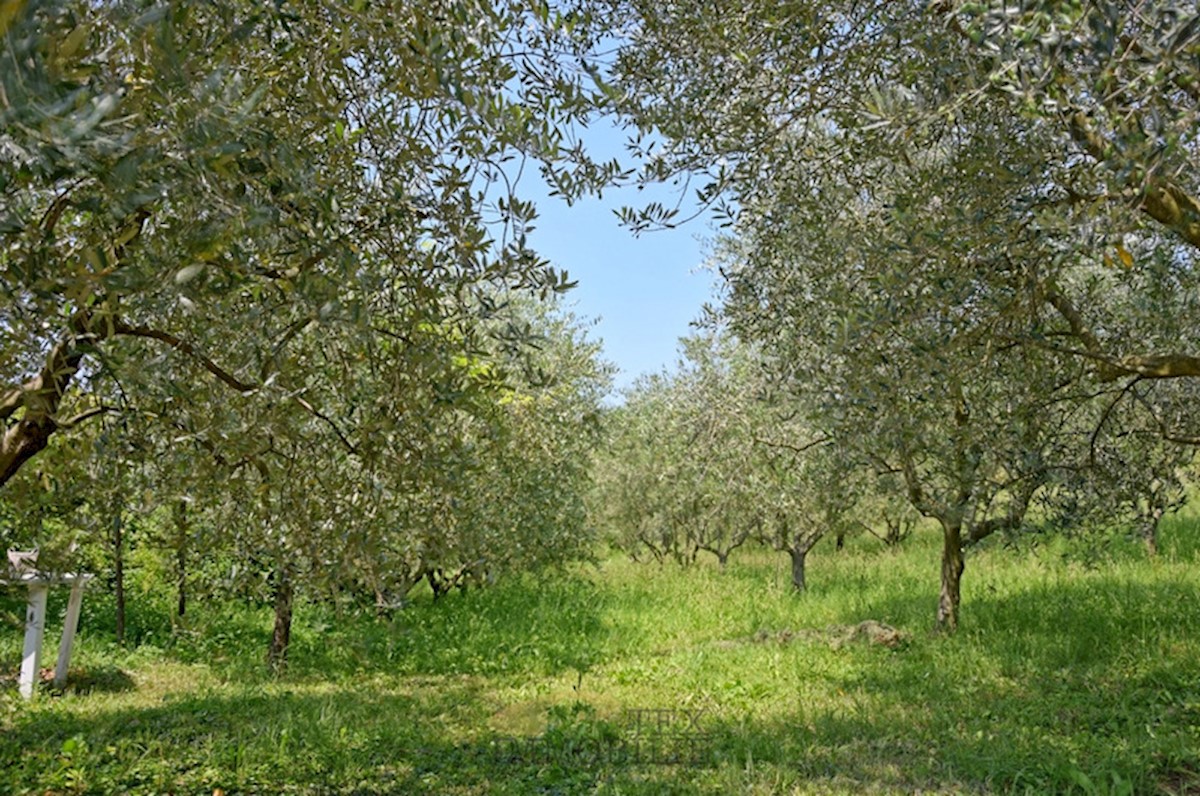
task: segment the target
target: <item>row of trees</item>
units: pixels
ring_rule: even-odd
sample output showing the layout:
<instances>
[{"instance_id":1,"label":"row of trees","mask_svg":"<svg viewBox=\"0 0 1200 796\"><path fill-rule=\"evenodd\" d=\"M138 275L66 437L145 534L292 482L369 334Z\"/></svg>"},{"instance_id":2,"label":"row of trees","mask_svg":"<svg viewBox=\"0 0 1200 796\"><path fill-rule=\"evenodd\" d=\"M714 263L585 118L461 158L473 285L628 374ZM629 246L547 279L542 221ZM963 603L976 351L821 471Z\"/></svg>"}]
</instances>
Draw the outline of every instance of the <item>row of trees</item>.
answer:
<instances>
[{"instance_id":1,"label":"row of trees","mask_svg":"<svg viewBox=\"0 0 1200 796\"><path fill-rule=\"evenodd\" d=\"M381 612L393 610L423 580L437 596L452 588L487 584L506 574L552 568L589 556L593 545L583 503L592 449L600 432L600 400L609 388L609 368L599 357L599 344L586 338L587 327L563 311L525 300L509 308L524 322L523 336L539 342L539 350L458 357L453 365L466 373L459 387L471 393L448 400L425 394L423 408L396 419L392 433L403 436L404 451L377 463L349 452L314 421L259 456L232 461L207 438L132 409L89 425L68 445L55 441L5 488L5 540L9 546L40 546L46 566L86 566L112 574L118 602L118 636L123 632L123 568L132 544L164 561L176 587L179 616L184 614L190 595L273 597L277 622L269 660L283 664L298 590L318 599L373 603Z\"/></svg>"},{"instance_id":2,"label":"row of trees","mask_svg":"<svg viewBox=\"0 0 1200 796\"><path fill-rule=\"evenodd\" d=\"M86 527L88 540L121 550L122 516L157 514L160 540L177 554L182 585L189 556L229 556L244 569L269 574L278 614L272 661L283 660L296 586L323 583L363 591L385 604L397 601L422 577L437 590L583 554L579 481L607 373L577 322L540 304L571 285L526 245L535 210L515 193L522 169L540 167L567 194L591 172L575 174L566 140L573 122L594 108L587 75L560 56L578 47L586 18L541 3L450 0L419 4L295 4L26 0L0 10L0 348L0 470L8 544L67 548L63 527Z\"/></svg>"},{"instance_id":3,"label":"row of trees","mask_svg":"<svg viewBox=\"0 0 1200 796\"><path fill-rule=\"evenodd\" d=\"M728 234L714 261L724 278L724 317L736 336L762 349L772 383L801 407L811 432L828 436L848 457L900 476L911 504L942 527L940 623L956 626L964 545L1026 522L1035 501L1064 513L1092 494L1088 509L1110 514L1133 506L1152 519L1172 489L1151 490L1196 441L1197 308L1200 244L1200 148L1200 32L1193 8L1180 2L851 4L750 2L714 14L708 5L627 0L606 6L627 37L611 64L610 104L629 122L645 159L644 179L703 174L697 199L714 207ZM638 227L674 222L674 210L653 208L625 216Z\"/></svg>"},{"instance_id":4,"label":"row of trees","mask_svg":"<svg viewBox=\"0 0 1200 796\"><path fill-rule=\"evenodd\" d=\"M807 553L827 534L841 541L849 534L870 533L893 545L912 529L915 512L887 488L896 485L895 477L876 474L809 426L797 408L771 388L763 358L725 333L706 333L681 340L681 358L675 371L644 378L626 393L624 404L611 412L607 445L597 459L593 517L609 541L637 560L643 556L689 564L702 552L714 555L723 570L734 551L746 544L765 545L790 556L793 587L805 589Z\"/></svg>"},{"instance_id":5,"label":"row of trees","mask_svg":"<svg viewBox=\"0 0 1200 796\"><path fill-rule=\"evenodd\" d=\"M691 562L701 551L714 554L723 569L732 552L748 542L785 552L791 559L793 587L804 590L806 556L822 537L869 533L889 545L904 541L922 515L938 522L945 537L939 619L949 628L956 626L965 550L994 533L1063 530L1093 533L1119 531L1143 538L1153 553L1159 519L1182 504L1190 450L1149 435L1127 433L1135 418L1117 417L1109 395L1084 393L1071 381L1043 396L1020 347L990 360L992 372L974 371L974 381L954 387L954 403L938 403L937 387L923 383L906 395L901 382L879 377L877 395L856 403L778 382L779 362L721 330L684 339L678 370L644 379L627 393L625 405L613 411L606 453L598 459L594 515L609 539L631 556Z\"/></svg>"}]
</instances>

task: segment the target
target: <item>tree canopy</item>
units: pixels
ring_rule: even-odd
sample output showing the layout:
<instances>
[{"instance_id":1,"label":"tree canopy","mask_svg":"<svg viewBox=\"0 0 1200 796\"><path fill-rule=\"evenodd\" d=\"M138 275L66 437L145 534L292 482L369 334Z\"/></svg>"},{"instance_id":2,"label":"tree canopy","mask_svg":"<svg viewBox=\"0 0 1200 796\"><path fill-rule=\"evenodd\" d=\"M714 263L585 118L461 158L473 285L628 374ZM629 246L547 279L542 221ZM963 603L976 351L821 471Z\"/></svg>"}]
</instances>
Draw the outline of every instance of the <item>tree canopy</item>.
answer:
<instances>
[{"instance_id":1,"label":"tree canopy","mask_svg":"<svg viewBox=\"0 0 1200 796\"><path fill-rule=\"evenodd\" d=\"M0 28L7 65L0 79L0 288L3 292L0 413L6 424L0 450L0 481L7 481L56 434L104 412L134 410L154 413L207 438L232 461L267 447L288 423L311 422L358 454L387 439L391 419L414 410L413 384L436 385L435 399L460 394L462 371L451 366L454 352L469 354L483 344L477 321L498 314L491 297L501 288L546 292L568 284L525 245L533 208L517 196L513 180L527 158L553 167L563 159L563 132L590 106L557 52L572 41L572 20L540 4L458 2L337 8L315 5L33 2L6 5Z\"/></svg>"},{"instance_id":2,"label":"tree canopy","mask_svg":"<svg viewBox=\"0 0 1200 796\"><path fill-rule=\"evenodd\" d=\"M642 179L700 178L696 201L713 207L728 236L713 261L724 278L724 314L733 331L769 354L776 383L805 398L813 425L902 480L913 506L942 525L946 536L940 621L954 627L963 545L1024 521L1031 500L1060 495L1117 450L1132 444L1144 455L1159 440L1195 443L1196 418L1184 396L1195 393L1197 264L1197 140L1200 36L1193 9L1171 2L1132 6L1123 3L743 4L714 10L685 2L665 5L634 0L606 6L627 37L613 62L612 100L634 132L634 148L645 158ZM636 228L675 223L675 212L656 207L626 215Z\"/></svg>"}]
</instances>

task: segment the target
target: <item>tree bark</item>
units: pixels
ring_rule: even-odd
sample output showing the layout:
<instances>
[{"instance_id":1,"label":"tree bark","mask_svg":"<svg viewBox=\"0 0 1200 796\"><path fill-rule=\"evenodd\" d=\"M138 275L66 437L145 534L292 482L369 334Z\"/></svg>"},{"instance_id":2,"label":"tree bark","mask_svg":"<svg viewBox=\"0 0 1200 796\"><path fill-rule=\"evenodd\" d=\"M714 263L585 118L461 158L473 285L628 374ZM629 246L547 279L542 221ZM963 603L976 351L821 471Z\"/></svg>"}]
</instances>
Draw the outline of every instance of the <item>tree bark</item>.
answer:
<instances>
[{"instance_id":1,"label":"tree bark","mask_svg":"<svg viewBox=\"0 0 1200 796\"><path fill-rule=\"evenodd\" d=\"M286 669L294 602L294 588L289 567L280 565L275 574L274 595L275 619L273 633L268 652L267 661L269 669L276 673L281 673Z\"/></svg>"},{"instance_id":2,"label":"tree bark","mask_svg":"<svg viewBox=\"0 0 1200 796\"><path fill-rule=\"evenodd\" d=\"M175 516L176 524L176 545L177 613L178 617L185 617L187 601L187 542L188 538L187 507L185 501L179 501L176 506Z\"/></svg>"},{"instance_id":3,"label":"tree bark","mask_svg":"<svg viewBox=\"0 0 1200 796\"><path fill-rule=\"evenodd\" d=\"M0 441L0 487L19 471L23 464L45 448L52 434L59 426L47 415L29 415L5 431Z\"/></svg>"},{"instance_id":4,"label":"tree bark","mask_svg":"<svg viewBox=\"0 0 1200 796\"><path fill-rule=\"evenodd\" d=\"M181 618L185 616L187 603L187 568L186 547L180 546L177 550L177 591L178 595L177 604L177 616Z\"/></svg>"},{"instance_id":5,"label":"tree bark","mask_svg":"<svg viewBox=\"0 0 1200 796\"><path fill-rule=\"evenodd\" d=\"M426 578L430 586L433 593L433 598L436 603L449 590L450 586L446 581L440 569L431 569L426 572Z\"/></svg>"},{"instance_id":6,"label":"tree bark","mask_svg":"<svg viewBox=\"0 0 1200 796\"><path fill-rule=\"evenodd\" d=\"M126 615L123 556L124 540L122 514L124 509L119 501L115 508L112 523L112 538L114 561L114 593L116 606L115 631L117 643L123 647L125 643Z\"/></svg>"},{"instance_id":7,"label":"tree bark","mask_svg":"<svg viewBox=\"0 0 1200 796\"><path fill-rule=\"evenodd\" d=\"M10 480L26 462L44 449L52 436L61 426L57 416L67 390L81 367L83 355L80 345L97 342L101 336L92 333L93 318L89 312L79 311L71 318L70 327L49 352L40 372L31 380L0 394L0 419L7 421L0 440L0 487ZM7 426L7 422L18 412L22 412L21 419Z\"/></svg>"},{"instance_id":8,"label":"tree bark","mask_svg":"<svg viewBox=\"0 0 1200 796\"><path fill-rule=\"evenodd\" d=\"M941 568L941 589L937 615L938 627L945 632L952 633L958 628L959 610L961 598L961 579L964 568L962 545L961 526L957 523L952 523L942 520L944 540Z\"/></svg>"},{"instance_id":9,"label":"tree bark","mask_svg":"<svg viewBox=\"0 0 1200 796\"><path fill-rule=\"evenodd\" d=\"M1149 556L1153 558L1159 553L1157 532L1159 523L1159 518L1153 517L1144 521L1142 532L1143 539Z\"/></svg>"},{"instance_id":10,"label":"tree bark","mask_svg":"<svg viewBox=\"0 0 1200 796\"><path fill-rule=\"evenodd\" d=\"M60 420L58 413L68 390L81 368L85 350L108 338L115 333L114 319L107 315L96 317L90 310L82 309L74 313L63 335L49 351L38 375L26 383L0 392L0 471L0 487L8 482L28 460L46 448L51 436L60 429L107 411L104 407L93 407L70 419ZM140 235L151 212L142 206L126 218L117 234L112 251L112 264L117 266L123 259L125 251ZM48 229L52 229L61 215L63 205L50 215ZM22 411L21 420L12 422L17 411Z\"/></svg>"},{"instance_id":11,"label":"tree bark","mask_svg":"<svg viewBox=\"0 0 1200 796\"><path fill-rule=\"evenodd\" d=\"M792 572L792 583L793 589L797 592L804 592L806 589L806 558L809 548L790 548L788 551L791 558Z\"/></svg>"}]
</instances>

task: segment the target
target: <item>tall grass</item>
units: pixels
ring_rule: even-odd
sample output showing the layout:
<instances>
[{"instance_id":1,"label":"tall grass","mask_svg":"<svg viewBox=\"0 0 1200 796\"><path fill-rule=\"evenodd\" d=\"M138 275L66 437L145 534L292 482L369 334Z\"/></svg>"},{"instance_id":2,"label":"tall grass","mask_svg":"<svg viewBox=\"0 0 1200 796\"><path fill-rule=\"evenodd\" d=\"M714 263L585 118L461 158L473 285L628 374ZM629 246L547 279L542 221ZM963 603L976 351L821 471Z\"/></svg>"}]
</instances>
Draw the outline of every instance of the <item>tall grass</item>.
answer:
<instances>
[{"instance_id":1,"label":"tall grass","mask_svg":"<svg viewBox=\"0 0 1200 796\"><path fill-rule=\"evenodd\" d=\"M917 535L898 551L861 538L839 553L822 544L811 557L810 592L793 594L784 555L748 550L723 573L706 562L684 570L612 559L556 579L517 578L483 591L419 600L387 621L307 603L298 612L291 666L285 678L268 679L261 663L271 623L267 608L235 604L202 604L184 624L170 622L169 601L134 606L137 648L122 652L111 643L111 608L102 592L89 595L74 687L26 705L9 689L0 696L0 792L25 793L534 793L992 793L1185 793L1200 790L1200 544L1193 516L1165 522L1161 556L1152 561L1132 542L1059 539L983 545L968 557L961 632L950 638L933 633L938 554L936 534ZM705 733L699 757L674 765L652 765L580 753L621 731L629 711L644 708L690 711ZM895 626L905 637L898 649L841 640L841 628L870 619ZM539 755L498 754L507 737L543 734ZM0 654L15 668L20 634L5 629Z\"/></svg>"}]
</instances>

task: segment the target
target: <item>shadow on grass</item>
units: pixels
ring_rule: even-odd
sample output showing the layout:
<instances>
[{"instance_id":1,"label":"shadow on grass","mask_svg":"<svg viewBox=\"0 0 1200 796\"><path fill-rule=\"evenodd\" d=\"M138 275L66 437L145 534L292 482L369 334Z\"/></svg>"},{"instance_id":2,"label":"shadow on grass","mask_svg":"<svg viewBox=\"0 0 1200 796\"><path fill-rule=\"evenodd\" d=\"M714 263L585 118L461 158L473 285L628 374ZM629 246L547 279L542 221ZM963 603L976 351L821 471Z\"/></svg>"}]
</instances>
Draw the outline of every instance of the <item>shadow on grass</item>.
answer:
<instances>
[{"instance_id":1,"label":"shadow on grass","mask_svg":"<svg viewBox=\"0 0 1200 796\"><path fill-rule=\"evenodd\" d=\"M350 690L184 698L159 706L75 714L57 709L15 714L0 736L0 790L16 794L68 791L86 793L129 792L343 794L588 794L602 792L633 794L727 793L748 790L757 783L825 785L840 792L880 793L912 790L911 758L917 748L908 742L887 750L849 740L872 738L874 725L832 718L807 725L718 723L690 747L687 759L631 756L607 722L584 720L518 745L481 728L488 709L480 693L460 683L434 691L384 694ZM970 792L958 787L940 792Z\"/></svg>"},{"instance_id":2,"label":"shadow on grass","mask_svg":"<svg viewBox=\"0 0 1200 796\"><path fill-rule=\"evenodd\" d=\"M841 685L849 697L839 704L770 720L740 720L715 715L703 725L705 736L684 765L635 765L594 751L611 736L611 726L587 717L531 747L514 748L486 728L496 709L483 678L412 678L387 688L291 684L185 696L142 708L66 702L0 712L0 792L191 792L327 794L556 793L727 793L772 787L777 792L1068 793L1086 776L1109 787L1128 781L1136 792L1186 793L1200 785L1196 740L1185 728L1197 722L1196 699L1174 689L1195 676L1195 665L1166 661L1143 672L1126 693L1087 687L1058 671L1034 670L1024 679L1003 681L989 676L989 652L965 637L916 644L901 653L859 646L844 653L869 658L872 665L849 668Z\"/></svg>"},{"instance_id":3,"label":"shadow on grass","mask_svg":"<svg viewBox=\"0 0 1200 796\"><path fill-rule=\"evenodd\" d=\"M115 666L72 667L69 671L66 683L61 689L51 686L52 672L49 668L43 669L40 686L53 694L70 693L74 694L117 693L132 691L136 686L135 682L128 672ZM18 692L18 671L0 673L0 691L14 695Z\"/></svg>"},{"instance_id":4,"label":"shadow on grass","mask_svg":"<svg viewBox=\"0 0 1200 796\"><path fill-rule=\"evenodd\" d=\"M193 695L149 707L106 709L103 703L0 712L0 791L163 792L422 793L719 793L751 790L865 792L1055 793L1084 792L1188 793L1200 791L1200 605L1193 581L1168 572L1077 572L990 591L982 582L969 585L960 634L947 638L929 635L935 592L925 596L913 589L871 589L854 601L833 600L847 625L872 617L906 628L913 641L900 653L857 645L836 651L853 665L821 668L837 688L837 700L775 720L715 721L704 766L626 768L573 755L506 756L485 727L494 710L478 677L552 674L601 662L611 652L604 593L582 579L504 583L487 593L453 594L438 603L419 602L387 623L357 617L343 623L317 605L299 615L289 680L233 696ZM224 642L248 655L259 671L270 615L260 611L226 619ZM416 676L376 691L355 681L359 670ZM199 656L212 641L200 635L185 642Z\"/></svg>"},{"instance_id":5,"label":"shadow on grass","mask_svg":"<svg viewBox=\"0 0 1200 796\"><path fill-rule=\"evenodd\" d=\"M551 675L572 670L585 670L604 657L610 631L602 620L605 595L583 577L561 577L544 582L531 578L515 578L484 591L452 593L435 602L430 599L417 600L388 619L376 618L371 611L336 611L330 606L308 602L297 607L289 652L288 680L340 680L367 672L382 672L391 675ZM186 663L202 663L227 676L259 681L266 677L264 662L273 616L268 608L228 605L198 606L166 646L171 656Z\"/></svg>"},{"instance_id":6,"label":"shadow on grass","mask_svg":"<svg viewBox=\"0 0 1200 796\"><path fill-rule=\"evenodd\" d=\"M1034 794L1063 793L1102 794L1132 793L1191 794L1200 792L1200 762L1194 738L1184 727L1158 724L1159 738L1146 734L1144 723L1154 708L1095 703L1068 724L1060 723L1059 694L1032 688L1019 696L979 696L953 705L944 693L935 700L921 702L902 684L885 699L861 698L859 709L811 714L724 728L718 735L718 755L737 766L752 763L765 772L774 769L793 773L800 782L824 781L849 786L849 792L1024 793ZM960 696L965 689L942 678L933 678L934 687L953 688Z\"/></svg>"},{"instance_id":7,"label":"shadow on grass","mask_svg":"<svg viewBox=\"0 0 1200 796\"><path fill-rule=\"evenodd\" d=\"M410 693L378 693L349 689L304 693L289 692L189 697L158 706L136 709L93 710L85 714L52 709L17 711L0 724L0 791L8 793L76 792L93 793L191 792L324 794L593 793L600 782L616 775L615 767L584 755L571 738L560 739L542 755L512 755L512 746L483 728L489 708L474 687L462 682Z\"/></svg>"},{"instance_id":8,"label":"shadow on grass","mask_svg":"<svg viewBox=\"0 0 1200 796\"><path fill-rule=\"evenodd\" d=\"M1157 757L1139 758L1136 749L1106 760L1077 754L1069 737L1015 732L999 725L980 732L952 710L943 720L905 715L893 706L875 706L871 713L825 714L746 724L719 722L691 748L691 758L678 764L630 760L582 727L576 735L548 737L515 747L487 731L478 733L455 712L472 703L473 695L459 691L427 696L341 692L329 694L187 699L161 707L118 711L85 719L56 712L17 721L0 742L0 782L10 792L191 792L325 794L589 794L602 790L629 794L761 792L842 793L1070 793L1083 775L1108 787L1128 782L1140 794L1166 782L1186 787L1197 784L1195 769Z\"/></svg>"},{"instance_id":9,"label":"shadow on grass","mask_svg":"<svg viewBox=\"0 0 1200 796\"><path fill-rule=\"evenodd\" d=\"M983 593L964 600L962 626L955 637L913 632L914 643L898 654L866 649L853 654L887 656L847 668L837 684L853 696L851 712L797 718L799 744L839 749L828 764L842 770L853 769L860 752L865 760L926 771L930 781L984 783L1014 792L1118 792L1129 782L1135 792L1200 792L1200 644L1194 632L1200 625L1200 603L1193 583L1180 579L1137 580L1119 573L1090 572L1028 585L1002 594ZM868 609L879 615L909 615L913 607L909 598L880 598ZM1096 789L1083 786L1084 776Z\"/></svg>"},{"instance_id":10,"label":"shadow on grass","mask_svg":"<svg viewBox=\"0 0 1200 796\"><path fill-rule=\"evenodd\" d=\"M487 590L450 594L438 601L417 601L387 621L360 619L340 629L320 613L309 616L295 639L292 651L295 670L326 678L330 674L373 670L401 674L458 675L551 675L570 670L583 670L602 659L609 634L602 620L604 594L583 578L567 577L546 581L522 577Z\"/></svg>"}]
</instances>

